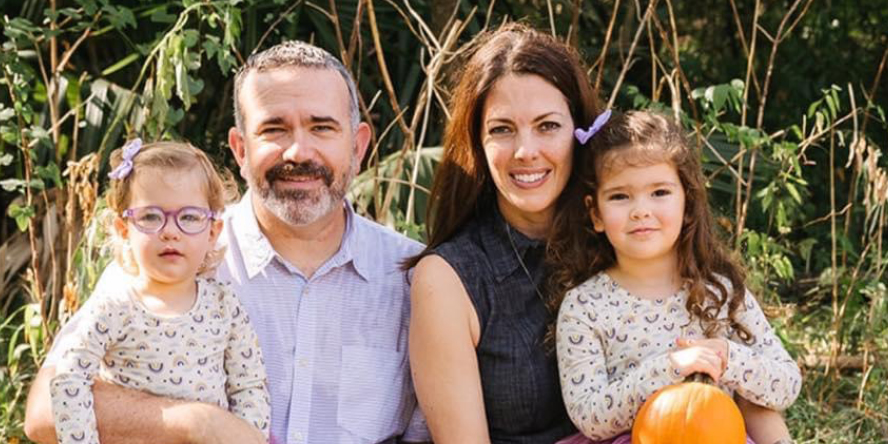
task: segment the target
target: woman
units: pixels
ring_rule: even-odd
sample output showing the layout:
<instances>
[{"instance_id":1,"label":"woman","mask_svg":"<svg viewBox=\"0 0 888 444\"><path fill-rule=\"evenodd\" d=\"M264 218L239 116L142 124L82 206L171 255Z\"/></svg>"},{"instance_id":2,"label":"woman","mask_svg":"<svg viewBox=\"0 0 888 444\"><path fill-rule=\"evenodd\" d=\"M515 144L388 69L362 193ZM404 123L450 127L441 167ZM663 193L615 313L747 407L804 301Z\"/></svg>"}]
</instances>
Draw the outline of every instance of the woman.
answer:
<instances>
[{"instance_id":1,"label":"woman","mask_svg":"<svg viewBox=\"0 0 888 444\"><path fill-rule=\"evenodd\" d=\"M572 175L572 166L580 163L573 129L588 125L600 112L599 104L576 52L552 37L518 24L509 24L477 38L453 95L450 123L445 133L444 155L436 173L431 198L428 248L413 262L416 266L412 287L412 309L410 333L410 356L418 398L436 443L467 443L506 442L551 443L575 432L562 403L554 354L542 341L552 320L543 291L545 240L561 194Z\"/></svg>"},{"instance_id":2,"label":"woman","mask_svg":"<svg viewBox=\"0 0 888 444\"><path fill-rule=\"evenodd\" d=\"M477 36L452 98L451 120L445 134L443 159L437 171L431 195L428 247L407 265L416 267L411 288L410 356L416 392L436 443L552 443L575 432L562 403L554 353L543 343L558 302L546 291L545 243L555 215L566 210L568 198L561 193L572 181L574 165L580 165L587 151L575 143L574 128L586 128L601 111L578 56L572 49L553 38L518 24L508 24L493 32ZM789 437L781 417L776 411L756 407L738 397L750 434L759 442L775 442L776 437Z\"/></svg>"}]
</instances>

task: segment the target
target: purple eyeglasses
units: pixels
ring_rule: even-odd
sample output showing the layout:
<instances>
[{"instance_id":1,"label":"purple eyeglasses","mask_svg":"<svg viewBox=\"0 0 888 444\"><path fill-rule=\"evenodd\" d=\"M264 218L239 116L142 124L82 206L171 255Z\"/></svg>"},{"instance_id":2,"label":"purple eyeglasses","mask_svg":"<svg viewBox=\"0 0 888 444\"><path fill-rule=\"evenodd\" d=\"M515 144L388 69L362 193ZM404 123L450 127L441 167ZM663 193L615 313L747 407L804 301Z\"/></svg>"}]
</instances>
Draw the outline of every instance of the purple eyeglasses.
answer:
<instances>
[{"instance_id":1,"label":"purple eyeglasses","mask_svg":"<svg viewBox=\"0 0 888 444\"><path fill-rule=\"evenodd\" d=\"M147 206L145 207L129 208L123 212L123 217L129 219L138 230L147 234L155 234L164 229L170 216L172 217L180 231L188 235L196 235L201 233L208 227L211 220L216 220L218 216L215 212L206 208L187 206L171 211L166 211L157 206Z\"/></svg>"}]
</instances>

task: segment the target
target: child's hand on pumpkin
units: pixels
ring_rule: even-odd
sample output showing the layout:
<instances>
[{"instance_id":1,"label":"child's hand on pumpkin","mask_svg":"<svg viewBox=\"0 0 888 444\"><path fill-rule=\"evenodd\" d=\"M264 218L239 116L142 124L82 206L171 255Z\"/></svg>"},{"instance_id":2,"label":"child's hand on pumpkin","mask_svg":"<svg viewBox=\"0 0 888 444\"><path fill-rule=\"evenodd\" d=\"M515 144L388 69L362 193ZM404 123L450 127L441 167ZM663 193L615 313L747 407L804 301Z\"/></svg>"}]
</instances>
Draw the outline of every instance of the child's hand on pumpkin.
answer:
<instances>
[{"instance_id":1,"label":"child's hand on pumpkin","mask_svg":"<svg viewBox=\"0 0 888 444\"><path fill-rule=\"evenodd\" d=\"M688 343L686 339L680 339L678 344L679 348L669 353L669 358L674 368L678 370L681 376L687 376L697 372L707 374L717 383L723 373L726 361L720 356L716 345L703 342L711 340L702 340L696 339ZM724 344L725 350L728 344Z\"/></svg>"},{"instance_id":2,"label":"child's hand on pumpkin","mask_svg":"<svg viewBox=\"0 0 888 444\"><path fill-rule=\"evenodd\" d=\"M692 346L700 346L708 348L715 352L722 360L723 368L723 372L728 363L728 344L727 340L718 338L713 339L713 338L704 339L696 338L693 339L689 338L681 337L676 340L676 345L680 348L684 348Z\"/></svg>"}]
</instances>

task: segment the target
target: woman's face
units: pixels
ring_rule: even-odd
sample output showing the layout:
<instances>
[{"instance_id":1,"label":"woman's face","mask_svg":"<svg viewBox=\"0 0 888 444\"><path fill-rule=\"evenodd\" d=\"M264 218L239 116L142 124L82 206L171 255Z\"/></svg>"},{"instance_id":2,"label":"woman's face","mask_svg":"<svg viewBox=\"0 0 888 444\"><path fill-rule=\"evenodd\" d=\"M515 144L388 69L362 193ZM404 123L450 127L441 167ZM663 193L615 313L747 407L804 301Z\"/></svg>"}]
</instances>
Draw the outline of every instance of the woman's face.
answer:
<instances>
[{"instance_id":1,"label":"woman's face","mask_svg":"<svg viewBox=\"0 0 888 444\"><path fill-rule=\"evenodd\" d=\"M497 189L498 205L505 219L517 227L542 230L547 229L553 215L556 201L566 184L571 172L574 126L566 97L555 87L540 76L510 74L497 81L487 96L482 112L481 140L490 173Z\"/></svg>"}]
</instances>

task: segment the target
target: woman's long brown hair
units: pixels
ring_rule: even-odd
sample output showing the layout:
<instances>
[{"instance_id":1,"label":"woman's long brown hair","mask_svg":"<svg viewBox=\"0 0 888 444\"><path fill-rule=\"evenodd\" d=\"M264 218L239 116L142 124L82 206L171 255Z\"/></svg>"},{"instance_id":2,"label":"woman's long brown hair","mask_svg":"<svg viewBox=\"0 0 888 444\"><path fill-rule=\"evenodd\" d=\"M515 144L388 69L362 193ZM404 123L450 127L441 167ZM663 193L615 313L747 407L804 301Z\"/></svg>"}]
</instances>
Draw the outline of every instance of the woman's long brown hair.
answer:
<instances>
[{"instance_id":1,"label":"woman's long brown hair","mask_svg":"<svg viewBox=\"0 0 888 444\"><path fill-rule=\"evenodd\" d=\"M559 90L566 98L575 127L588 126L600 111L598 100L578 55L571 47L549 35L532 29L520 23L508 23L496 30L480 34L467 44L466 53L469 61L457 72L458 80L450 101L451 118L445 130L443 145L444 151L442 159L436 170L427 212L427 248L421 253L405 262L405 267L410 268L433 249L450 238L478 211L488 211L495 202L495 187L491 179L481 143L481 116L487 95L497 81L508 74L540 76ZM578 154L581 150L574 143L574 165L580 164Z\"/></svg>"},{"instance_id":2,"label":"woman's long brown hair","mask_svg":"<svg viewBox=\"0 0 888 444\"><path fill-rule=\"evenodd\" d=\"M556 213L547 250L547 259L550 269L548 285L551 310L557 311L567 291L617 263L613 247L604 234L593 231L589 211L597 211L597 202L588 210L584 204L585 195L596 199L601 172L613 168L619 169L628 166L643 166L664 162L672 164L676 169L685 193L685 209L684 220L677 244L679 275L688 286L687 309L693 319L699 319L707 337L716 336L725 325L717 319L722 306L728 306L728 327L733 328L744 342L753 340L749 331L736 321L737 311L745 305L745 271L732 258L714 231L700 161L700 154L690 146L680 127L664 116L648 112L629 112L625 114L614 113L610 120L589 142L591 153L579 167L576 178L562 194L569 201ZM725 284L725 280L730 281L730 289Z\"/></svg>"}]
</instances>

